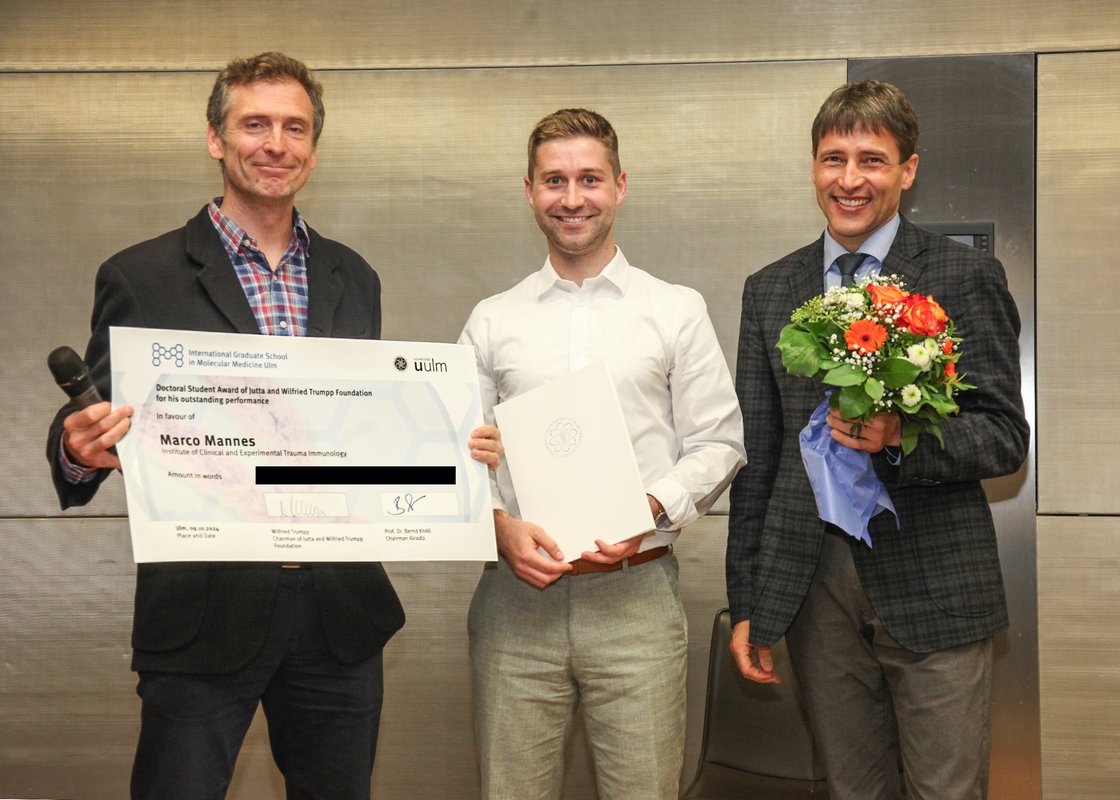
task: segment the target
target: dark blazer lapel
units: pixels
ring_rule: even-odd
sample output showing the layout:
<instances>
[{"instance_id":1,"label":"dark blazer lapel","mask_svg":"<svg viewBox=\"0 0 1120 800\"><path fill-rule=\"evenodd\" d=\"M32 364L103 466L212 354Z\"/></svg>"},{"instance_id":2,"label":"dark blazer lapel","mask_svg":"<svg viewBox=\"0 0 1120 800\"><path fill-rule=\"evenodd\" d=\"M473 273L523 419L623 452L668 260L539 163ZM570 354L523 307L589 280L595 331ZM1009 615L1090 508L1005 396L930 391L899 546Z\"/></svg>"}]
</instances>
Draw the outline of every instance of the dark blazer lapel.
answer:
<instances>
[{"instance_id":1,"label":"dark blazer lapel","mask_svg":"<svg viewBox=\"0 0 1120 800\"><path fill-rule=\"evenodd\" d=\"M239 333L260 334L259 328L250 306L225 249L210 220L207 209L203 208L199 215L188 221L185 229L186 247L189 258L199 266L198 280L214 304L230 322Z\"/></svg>"},{"instance_id":2,"label":"dark blazer lapel","mask_svg":"<svg viewBox=\"0 0 1120 800\"><path fill-rule=\"evenodd\" d=\"M823 233L821 237L812 246L806 249L798 267L790 271L789 278L790 289L792 296L789 313L812 298L823 293L824 289L823 256Z\"/></svg>"},{"instance_id":3,"label":"dark blazer lapel","mask_svg":"<svg viewBox=\"0 0 1120 800\"><path fill-rule=\"evenodd\" d=\"M307 336L331 336L334 316L342 296L343 285L338 273L338 263L321 244L321 239L315 231L309 229L310 233L307 261L308 289L308 309Z\"/></svg>"},{"instance_id":4,"label":"dark blazer lapel","mask_svg":"<svg viewBox=\"0 0 1120 800\"><path fill-rule=\"evenodd\" d=\"M900 226L880 273L886 275L897 275L903 282L907 290L916 291L919 286L923 267L919 255L925 248L925 244L917 228L903 217L900 222Z\"/></svg>"}]
</instances>

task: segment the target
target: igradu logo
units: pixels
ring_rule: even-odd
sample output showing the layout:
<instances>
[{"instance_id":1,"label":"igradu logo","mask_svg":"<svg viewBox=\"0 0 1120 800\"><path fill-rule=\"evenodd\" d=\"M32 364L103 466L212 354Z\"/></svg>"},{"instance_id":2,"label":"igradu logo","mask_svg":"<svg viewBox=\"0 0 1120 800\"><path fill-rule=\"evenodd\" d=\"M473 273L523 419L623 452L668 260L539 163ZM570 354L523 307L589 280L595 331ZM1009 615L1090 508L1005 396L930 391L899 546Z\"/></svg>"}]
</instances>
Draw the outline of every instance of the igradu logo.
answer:
<instances>
[{"instance_id":1,"label":"igradu logo","mask_svg":"<svg viewBox=\"0 0 1120 800\"><path fill-rule=\"evenodd\" d=\"M418 372L437 372L444 373L448 371L448 366L445 362L437 361L431 358L418 358L413 361L412 365L414 370ZM409 364L408 360L401 356L397 356L394 361L394 365L398 371L407 371Z\"/></svg>"},{"instance_id":2,"label":"igradu logo","mask_svg":"<svg viewBox=\"0 0 1120 800\"><path fill-rule=\"evenodd\" d=\"M153 341L152 348L152 362L153 366L159 366L164 362L172 362L177 367L183 367L185 362L184 357L184 348L182 344L177 344L167 347Z\"/></svg>"}]
</instances>

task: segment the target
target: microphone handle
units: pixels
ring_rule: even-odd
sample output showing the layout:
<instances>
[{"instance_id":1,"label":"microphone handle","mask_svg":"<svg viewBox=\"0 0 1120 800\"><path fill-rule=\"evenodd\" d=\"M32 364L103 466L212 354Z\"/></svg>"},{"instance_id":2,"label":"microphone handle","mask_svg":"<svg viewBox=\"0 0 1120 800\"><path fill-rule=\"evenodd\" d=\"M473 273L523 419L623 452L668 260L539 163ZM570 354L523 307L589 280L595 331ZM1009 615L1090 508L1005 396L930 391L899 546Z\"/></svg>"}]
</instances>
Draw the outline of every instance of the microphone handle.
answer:
<instances>
[{"instance_id":1,"label":"microphone handle","mask_svg":"<svg viewBox=\"0 0 1120 800\"><path fill-rule=\"evenodd\" d=\"M76 408L79 410L103 401L95 385L91 384L87 389L72 397L71 399Z\"/></svg>"}]
</instances>

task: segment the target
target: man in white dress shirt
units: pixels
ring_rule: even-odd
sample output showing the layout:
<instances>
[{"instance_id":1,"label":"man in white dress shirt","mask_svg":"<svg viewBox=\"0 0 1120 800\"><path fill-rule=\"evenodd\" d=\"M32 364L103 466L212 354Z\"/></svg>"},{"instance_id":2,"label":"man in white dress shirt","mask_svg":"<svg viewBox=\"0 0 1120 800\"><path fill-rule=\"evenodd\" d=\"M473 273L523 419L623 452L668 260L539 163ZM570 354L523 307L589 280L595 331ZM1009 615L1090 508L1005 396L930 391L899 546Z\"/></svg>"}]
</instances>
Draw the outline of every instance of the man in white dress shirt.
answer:
<instances>
[{"instance_id":1,"label":"man in white dress shirt","mask_svg":"<svg viewBox=\"0 0 1120 800\"><path fill-rule=\"evenodd\" d=\"M602 115L582 109L565 109L543 118L530 135L526 198L548 243L548 258L543 267L510 289L478 304L459 339L476 347L486 419L493 421L492 406L596 361L606 361L615 381L650 506L650 532L615 544L609 531L602 531L595 551L564 555L544 529L521 517L507 469L499 468L495 516L499 561L485 569L472 602L469 621L475 712L484 797L493 800L543 800L560 797L567 738L576 705L583 708L601 800L677 800L685 734L686 621L677 590L677 563L670 547L682 528L705 513L743 464L742 423L732 381L701 296L689 288L668 284L629 264L613 240L613 219L627 192L615 131Z\"/></svg>"}]
</instances>

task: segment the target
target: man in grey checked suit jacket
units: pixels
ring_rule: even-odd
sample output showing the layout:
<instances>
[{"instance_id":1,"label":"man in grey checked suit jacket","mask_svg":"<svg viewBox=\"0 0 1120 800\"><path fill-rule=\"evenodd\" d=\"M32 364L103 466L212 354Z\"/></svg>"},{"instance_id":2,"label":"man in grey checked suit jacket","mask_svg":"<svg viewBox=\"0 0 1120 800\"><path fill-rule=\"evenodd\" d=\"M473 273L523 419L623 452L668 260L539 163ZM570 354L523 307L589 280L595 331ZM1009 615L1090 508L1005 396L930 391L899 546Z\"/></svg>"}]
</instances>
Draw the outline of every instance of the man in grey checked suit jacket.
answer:
<instances>
[{"instance_id":1,"label":"man in grey checked suit jacket","mask_svg":"<svg viewBox=\"0 0 1120 800\"><path fill-rule=\"evenodd\" d=\"M913 183L917 168L917 119L906 97L891 84L870 81L842 86L826 100L813 124L813 181L828 228L820 239L748 277L744 287L736 382L744 417L747 465L733 484L726 568L733 627L732 650L742 674L755 681L777 684L769 646L785 634L834 799L898 800L904 782L909 800L981 798L986 794L992 637L1008 624L994 525L980 480L1014 472L1026 457L1029 435L1020 393L1019 318L1001 264L989 255L915 227L898 214L901 193ZM824 396L821 382L787 375L775 344L793 309L840 280L834 258L846 251L868 254L858 274L898 275L909 289L933 296L956 323L963 342L958 367L977 388L959 395L961 413L943 425L944 447L925 435L911 455L901 456L898 414L883 414L860 430L834 412L828 419L832 437L843 445L867 451L898 512L898 526L888 512L871 519L871 548L820 520L799 451L798 434Z\"/></svg>"}]
</instances>

